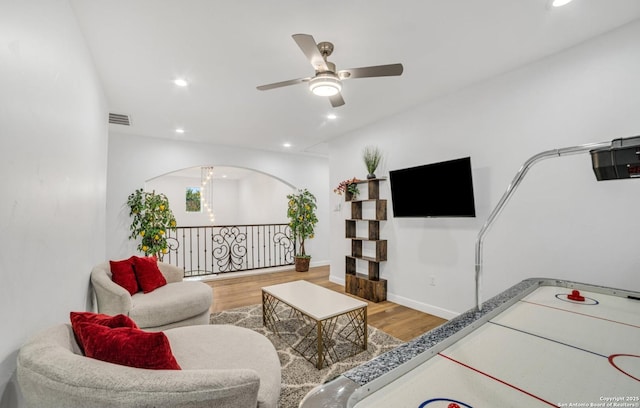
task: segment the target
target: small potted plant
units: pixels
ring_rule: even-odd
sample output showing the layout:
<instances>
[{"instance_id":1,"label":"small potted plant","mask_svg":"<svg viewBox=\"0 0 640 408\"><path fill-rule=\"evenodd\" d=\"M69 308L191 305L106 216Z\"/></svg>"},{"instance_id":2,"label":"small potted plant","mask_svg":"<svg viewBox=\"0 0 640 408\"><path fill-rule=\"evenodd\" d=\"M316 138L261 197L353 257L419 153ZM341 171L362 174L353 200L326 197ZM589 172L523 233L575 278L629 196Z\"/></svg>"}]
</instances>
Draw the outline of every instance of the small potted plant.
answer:
<instances>
[{"instance_id":1,"label":"small potted plant","mask_svg":"<svg viewBox=\"0 0 640 408\"><path fill-rule=\"evenodd\" d=\"M292 231L293 236L297 244L297 252L295 256L295 271L302 272L308 271L311 257L305 253L305 240L313 238L314 234L314 228L318 220L315 213L317 208L315 196L306 189L301 189L294 193L287 195L288 203L287 215L290 221L289 225Z\"/></svg>"},{"instance_id":2,"label":"small potted plant","mask_svg":"<svg viewBox=\"0 0 640 408\"><path fill-rule=\"evenodd\" d=\"M166 232L168 230L176 231L176 220L170 208L167 197L163 194L159 194L146 192L142 189L138 189L128 197L127 204L130 209L130 215L133 219L130 228L130 234L129 239L134 239L141 238L136 248L147 256L154 255L161 261L163 257L168 251Z\"/></svg>"},{"instance_id":3,"label":"small potted plant","mask_svg":"<svg viewBox=\"0 0 640 408\"><path fill-rule=\"evenodd\" d=\"M359 189L357 183L359 180L355 177L351 179L345 180L339 183L338 187L333 190L336 194L340 195L345 194L345 201L351 201L356 199L359 193Z\"/></svg>"},{"instance_id":4,"label":"small potted plant","mask_svg":"<svg viewBox=\"0 0 640 408\"><path fill-rule=\"evenodd\" d=\"M382 153L378 147L374 146L368 146L364 148L362 157L368 172L367 179L372 179L376 178L375 172L379 165L382 159Z\"/></svg>"}]
</instances>

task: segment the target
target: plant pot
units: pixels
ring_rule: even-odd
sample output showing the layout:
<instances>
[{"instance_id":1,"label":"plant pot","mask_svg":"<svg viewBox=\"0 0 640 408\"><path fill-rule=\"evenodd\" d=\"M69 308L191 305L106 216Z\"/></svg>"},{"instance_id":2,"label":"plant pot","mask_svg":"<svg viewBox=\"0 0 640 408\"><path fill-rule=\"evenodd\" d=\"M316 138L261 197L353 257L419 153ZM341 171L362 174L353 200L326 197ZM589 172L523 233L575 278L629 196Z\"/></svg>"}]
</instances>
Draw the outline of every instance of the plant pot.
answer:
<instances>
[{"instance_id":1,"label":"plant pot","mask_svg":"<svg viewBox=\"0 0 640 408\"><path fill-rule=\"evenodd\" d=\"M311 257L295 257L295 270L298 272L306 272L309 270L310 258Z\"/></svg>"},{"instance_id":2,"label":"plant pot","mask_svg":"<svg viewBox=\"0 0 640 408\"><path fill-rule=\"evenodd\" d=\"M370 174L367 174L366 178L369 179L375 179L376 177L377 176L373 173L368 173Z\"/></svg>"}]
</instances>

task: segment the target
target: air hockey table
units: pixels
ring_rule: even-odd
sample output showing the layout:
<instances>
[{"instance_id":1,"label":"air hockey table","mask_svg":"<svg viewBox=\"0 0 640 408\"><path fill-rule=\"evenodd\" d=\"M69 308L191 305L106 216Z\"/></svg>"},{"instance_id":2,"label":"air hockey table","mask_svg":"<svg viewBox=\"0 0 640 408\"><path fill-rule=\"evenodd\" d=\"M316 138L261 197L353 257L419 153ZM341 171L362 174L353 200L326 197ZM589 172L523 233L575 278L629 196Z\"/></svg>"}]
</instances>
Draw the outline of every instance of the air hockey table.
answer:
<instances>
[{"instance_id":1,"label":"air hockey table","mask_svg":"<svg viewBox=\"0 0 640 408\"><path fill-rule=\"evenodd\" d=\"M542 278L532 278L521 282L483 303L481 310L474 308L442 325L315 388L300 403L301 408L423 408L580 407L640 407L640 292L617 289L575 282Z\"/></svg>"}]
</instances>

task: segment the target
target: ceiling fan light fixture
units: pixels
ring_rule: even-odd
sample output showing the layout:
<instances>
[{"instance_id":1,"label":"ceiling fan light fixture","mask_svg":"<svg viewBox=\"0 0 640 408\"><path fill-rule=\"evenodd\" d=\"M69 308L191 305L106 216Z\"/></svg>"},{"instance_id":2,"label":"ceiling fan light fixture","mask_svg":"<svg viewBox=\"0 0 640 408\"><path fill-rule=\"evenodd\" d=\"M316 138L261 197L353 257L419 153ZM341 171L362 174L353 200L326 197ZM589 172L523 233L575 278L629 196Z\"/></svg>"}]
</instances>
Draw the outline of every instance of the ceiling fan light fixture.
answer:
<instances>
[{"instance_id":1,"label":"ceiling fan light fixture","mask_svg":"<svg viewBox=\"0 0 640 408\"><path fill-rule=\"evenodd\" d=\"M311 80L310 79L309 88L315 95L322 96L332 96L337 94L341 91L342 87L341 82L334 74L328 73L330 74L319 74Z\"/></svg>"}]
</instances>

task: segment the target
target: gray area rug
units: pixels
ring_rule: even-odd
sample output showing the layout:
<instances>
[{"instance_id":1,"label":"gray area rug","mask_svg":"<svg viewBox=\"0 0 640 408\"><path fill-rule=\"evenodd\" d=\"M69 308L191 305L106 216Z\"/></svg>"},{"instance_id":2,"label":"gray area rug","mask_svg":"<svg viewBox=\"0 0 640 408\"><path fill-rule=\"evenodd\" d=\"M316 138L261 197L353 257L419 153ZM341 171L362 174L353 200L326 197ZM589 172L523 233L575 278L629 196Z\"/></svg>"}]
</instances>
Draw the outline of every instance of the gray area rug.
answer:
<instances>
[{"instance_id":1,"label":"gray area rug","mask_svg":"<svg viewBox=\"0 0 640 408\"><path fill-rule=\"evenodd\" d=\"M367 361L378 355L396 347L404 342L368 325L368 345L367 350L346 358L320 370L291 348L289 344L268 329L263 326L262 317L262 304L248 306L212 314L210 320L210 324L230 324L251 329L264 335L274 344L280 358L282 370L282 384L279 408L297 408L299 403L308 392L315 387L328 381L338 376L342 373ZM297 336L296 332L292 331L286 336Z\"/></svg>"}]
</instances>

